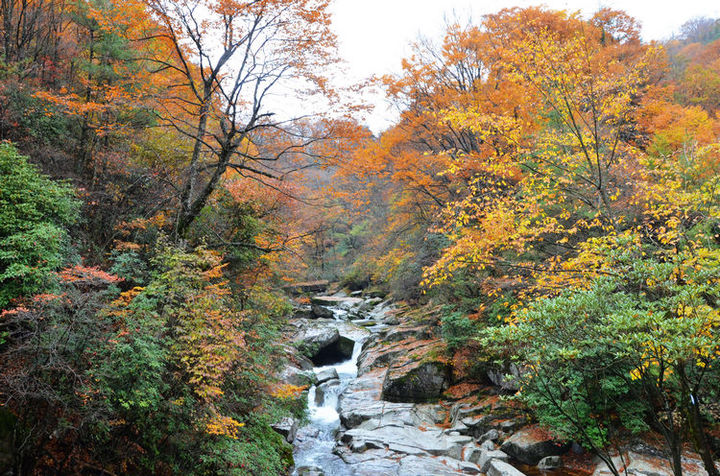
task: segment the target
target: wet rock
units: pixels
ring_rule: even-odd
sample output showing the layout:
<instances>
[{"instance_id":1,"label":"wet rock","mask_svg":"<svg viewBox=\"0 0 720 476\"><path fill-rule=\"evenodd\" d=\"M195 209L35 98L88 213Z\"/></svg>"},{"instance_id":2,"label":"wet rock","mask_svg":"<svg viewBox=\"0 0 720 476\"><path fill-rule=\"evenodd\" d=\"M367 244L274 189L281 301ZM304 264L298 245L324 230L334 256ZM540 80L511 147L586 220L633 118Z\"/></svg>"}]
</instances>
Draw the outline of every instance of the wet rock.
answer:
<instances>
[{"instance_id":1,"label":"wet rock","mask_svg":"<svg viewBox=\"0 0 720 476\"><path fill-rule=\"evenodd\" d=\"M340 380L336 379L334 380L330 380L318 385L315 390L315 402L317 406L321 406L325 403L326 397L329 392L334 390L336 387L340 385Z\"/></svg>"},{"instance_id":2,"label":"wet rock","mask_svg":"<svg viewBox=\"0 0 720 476\"><path fill-rule=\"evenodd\" d=\"M329 368L316 372L317 378L317 383L321 383L325 382L329 380L338 379L338 374L335 368Z\"/></svg>"},{"instance_id":3,"label":"wet rock","mask_svg":"<svg viewBox=\"0 0 720 476\"><path fill-rule=\"evenodd\" d=\"M338 329L334 327L324 326L317 323L310 323L313 321L306 321L294 337L293 341L300 352L307 357L312 358L319 350L332 344L340 338L340 334Z\"/></svg>"},{"instance_id":4,"label":"wet rock","mask_svg":"<svg viewBox=\"0 0 720 476\"><path fill-rule=\"evenodd\" d=\"M310 312L312 318L330 319L334 319L335 313L330 309L324 306L316 304L312 304L310 307L311 311Z\"/></svg>"},{"instance_id":5,"label":"wet rock","mask_svg":"<svg viewBox=\"0 0 720 476\"><path fill-rule=\"evenodd\" d=\"M392 366L386 374L382 389L382 399L394 402L422 402L436 400L441 396L443 391L449 387L451 378L451 366L445 362L428 360L417 362L411 360L398 367Z\"/></svg>"},{"instance_id":6,"label":"wet rock","mask_svg":"<svg viewBox=\"0 0 720 476\"><path fill-rule=\"evenodd\" d=\"M318 366L322 366L334 364L350 359L352 356L355 343L352 339L339 335L337 339L331 343L321 348L311 356L312 363Z\"/></svg>"},{"instance_id":7,"label":"wet rock","mask_svg":"<svg viewBox=\"0 0 720 476\"><path fill-rule=\"evenodd\" d=\"M547 456L538 462L537 468L541 471L548 471L556 469L562 466L562 458L559 456Z\"/></svg>"},{"instance_id":8,"label":"wet rock","mask_svg":"<svg viewBox=\"0 0 720 476\"><path fill-rule=\"evenodd\" d=\"M308 305L298 305L293 308L293 319L312 319L317 317L313 312L312 307Z\"/></svg>"},{"instance_id":9,"label":"wet rock","mask_svg":"<svg viewBox=\"0 0 720 476\"><path fill-rule=\"evenodd\" d=\"M508 463L497 459L493 459L490 463L488 468L486 472L485 472L487 476L524 476L524 473L523 473L512 466Z\"/></svg>"},{"instance_id":10,"label":"wet rock","mask_svg":"<svg viewBox=\"0 0 720 476\"><path fill-rule=\"evenodd\" d=\"M283 436L288 443L292 443L295 439L298 428L297 423L294 418L286 417L279 422L271 425L272 428L281 435Z\"/></svg>"},{"instance_id":11,"label":"wet rock","mask_svg":"<svg viewBox=\"0 0 720 476\"><path fill-rule=\"evenodd\" d=\"M359 306L365 302L362 298L342 296L315 296L311 298L311 303L313 304L330 307L337 307L347 309L352 307Z\"/></svg>"},{"instance_id":12,"label":"wet rock","mask_svg":"<svg viewBox=\"0 0 720 476\"><path fill-rule=\"evenodd\" d=\"M477 464L480 468L482 472L486 473L489 471L490 465L493 461L501 461L505 462L509 461L509 456L501 450L481 450L481 454L477 462Z\"/></svg>"},{"instance_id":13,"label":"wet rock","mask_svg":"<svg viewBox=\"0 0 720 476\"><path fill-rule=\"evenodd\" d=\"M539 430L536 426L532 426L517 432L504 442L501 448L507 454L521 462L531 465L537 465L540 460L547 456L555 456L564 454L569 448L568 444L560 443L552 439L543 432Z\"/></svg>"},{"instance_id":14,"label":"wet rock","mask_svg":"<svg viewBox=\"0 0 720 476\"><path fill-rule=\"evenodd\" d=\"M303 466L298 468L297 467L297 472L298 476L326 476L322 469L316 466Z\"/></svg>"}]
</instances>

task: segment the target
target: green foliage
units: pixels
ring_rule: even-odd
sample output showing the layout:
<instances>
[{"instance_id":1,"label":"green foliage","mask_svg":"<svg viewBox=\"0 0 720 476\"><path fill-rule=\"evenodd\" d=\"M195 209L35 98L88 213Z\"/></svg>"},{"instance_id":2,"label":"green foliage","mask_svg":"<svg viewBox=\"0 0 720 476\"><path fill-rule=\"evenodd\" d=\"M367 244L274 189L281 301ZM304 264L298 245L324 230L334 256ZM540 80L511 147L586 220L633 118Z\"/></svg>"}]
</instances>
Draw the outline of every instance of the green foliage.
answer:
<instances>
[{"instance_id":1,"label":"green foliage","mask_svg":"<svg viewBox=\"0 0 720 476\"><path fill-rule=\"evenodd\" d=\"M53 271L59 269L67 259L67 236L66 227L77 221L79 205L72 188L67 185L53 181L43 175L9 144L0 144L0 308L6 307L11 299L41 291L51 284Z\"/></svg>"},{"instance_id":2,"label":"green foliage","mask_svg":"<svg viewBox=\"0 0 720 476\"><path fill-rule=\"evenodd\" d=\"M476 337L478 330L476 323L471 320L461 312L454 312L442 318L441 325L441 333L448 346L449 350L453 351L465 345L471 339Z\"/></svg>"},{"instance_id":3,"label":"green foliage","mask_svg":"<svg viewBox=\"0 0 720 476\"><path fill-rule=\"evenodd\" d=\"M717 250L701 248L659 253L661 261L634 241L620 240L618 248L604 251L614 273L601 279L588 290L570 290L558 296L537 301L520 313L514 325L486 332L489 342L514 349L513 358L525 368L521 398L535 410L540 422L562 436L576 440L602 455L609 455L615 438L623 431L636 433L652 427L664 436L671 454L679 459L681 443L686 427L695 435L704 435L707 422L697 402L715 402L719 396L714 385L720 372L715 360L720 351L720 255ZM702 438L695 441L697 450L702 451Z\"/></svg>"}]
</instances>

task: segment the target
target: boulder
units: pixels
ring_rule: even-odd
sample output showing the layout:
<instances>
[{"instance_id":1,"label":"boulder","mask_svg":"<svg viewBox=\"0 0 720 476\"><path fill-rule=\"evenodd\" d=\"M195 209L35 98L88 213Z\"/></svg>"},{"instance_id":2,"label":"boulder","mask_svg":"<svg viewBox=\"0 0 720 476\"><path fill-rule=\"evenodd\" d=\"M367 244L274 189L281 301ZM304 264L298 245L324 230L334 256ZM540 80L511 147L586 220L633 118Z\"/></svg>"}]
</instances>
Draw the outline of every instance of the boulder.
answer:
<instances>
[{"instance_id":1,"label":"boulder","mask_svg":"<svg viewBox=\"0 0 720 476\"><path fill-rule=\"evenodd\" d=\"M491 461L486 472L485 472L487 476L525 476L523 473L508 463L498 459L496 459Z\"/></svg>"},{"instance_id":2,"label":"boulder","mask_svg":"<svg viewBox=\"0 0 720 476\"><path fill-rule=\"evenodd\" d=\"M333 327L316 325L306 325L293 337L293 341L300 352L307 357L312 358L319 350L332 344L340 338L340 334L338 329Z\"/></svg>"},{"instance_id":3,"label":"boulder","mask_svg":"<svg viewBox=\"0 0 720 476\"><path fill-rule=\"evenodd\" d=\"M284 369L279 376L280 381L288 384L300 387L308 387L312 385L316 382L316 378L315 373L311 370L302 370L294 366L288 365Z\"/></svg>"},{"instance_id":4,"label":"boulder","mask_svg":"<svg viewBox=\"0 0 720 476\"><path fill-rule=\"evenodd\" d=\"M325 476L325 474L320 467L313 466L304 466L297 468L296 472L298 476Z\"/></svg>"},{"instance_id":5,"label":"boulder","mask_svg":"<svg viewBox=\"0 0 720 476\"><path fill-rule=\"evenodd\" d=\"M479 437L479 441L482 442L489 441L496 442L498 441L500 437L500 433L495 429L491 429L483 434Z\"/></svg>"},{"instance_id":6,"label":"boulder","mask_svg":"<svg viewBox=\"0 0 720 476\"><path fill-rule=\"evenodd\" d=\"M520 387L520 378L522 374L522 370L514 363L510 363L499 367L491 369L486 372L488 379L495 385L508 392L517 392Z\"/></svg>"},{"instance_id":7,"label":"boulder","mask_svg":"<svg viewBox=\"0 0 720 476\"><path fill-rule=\"evenodd\" d=\"M488 473L490 466L493 461L501 461L506 462L510 459L507 454L500 450L481 450L481 454L477 462L477 463L483 473Z\"/></svg>"},{"instance_id":8,"label":"boulder","mask_svg":"<svg viewBox=\"0 0 720 476\"><path fill-rule=\"evenodd\" d=\"M562 458L559 456L548 456L539 461L537 466L538 470L543 471L549 471L554 470L562 466Z\"/></svg>"},{"instance_id":9,"label":"boulder","mask_svg":"<svg viewBox=\"0 0 720 476\"><path fill-rule=\"evenodd\" d=\"M341 335L337 327L331 327L315 321L302 321L302 325L300 329L293 338L296 347L302 354L311 359L315 366L320 366L338 363L351 358L355 342L351 339Z\"/></svg>"},{"instance_id":10,"label":"boulder","mask_svg":"<svg viewBox=\"0 0 720 476\"><path fill-rule=\"evenodd\" d=\"M279 422L271 425L272 428L281 435L283 436L288 443L293 443L298 429L297 423L294 418L286 417Z\"/></svg>"},{"instance_id":11,"label":"boulder","mask_svg":"<svg viewBox=\"0 0 720 476\"><path fill-rule=\"evenodd\" d=\"M501 447L503 451L512 457L523 463L531 465L537 465L539 461L548 456L556 456L564 454L569 448L569 444L561 443L554 440L536 426L532 426L517 432L505 441Z\"/></svg>"},{"instance_id":12,"label":"boulder","mask_svg":"<svg viewBox=\"0 0 720 476\"><path fill-rule=\"evenodd\" d=\"M334 319L335 313L330 309L324 306L316 304L312 304L310 308L311 308L311 316L315 318Z\"/></svg>"},{"instance_id":13,"label":"boulder","mask_svg":"<svg viewBox=\"0 0 720 476\"><path fill-rule=\"evenodd\" d=\"M318 385L315 390L315 404L318 406L323 406L325 402L328 392L332 389L340 385L340 380L336 379L327 381Z\"/></svg>"},{"instance_id":14,"label":"boulder","mask_svg":"<svg viewBox=\"0 0 720 476\"><path fill-rule=\"evenodd\" d=\"M440 361L427 360L418 362L409 361L404 365L397 367L393 366L387 371L382 389L382 399L393 402L423 402L437 400L450 385L451 375L451 368L449 364Z\"/></svg>"},{"instance_id":15,"label":"boulder","mask_svg":"<svg viewBox=\"0 0 720 476\"><path fill-rule=\"evenodd\" d=\"M317 382L320 383L339 378L338 374L335 368L329 368L316 372L317 378Z\"/></svg>"},{"instance_id":16,"label":"boulder","mask_svg":"<svg viewBox=\"0 0 720 476\"><path fill-rule=\"evenodd\" d=\"M353 307L362 305L365 301L361 298L342 296L315 296L311 298L311 303L313 304L330 307L336 307L344 309L348 309Z\"/></svg>"},{"instance_id":17,"label":"boulder","mask_svg":"<svg viewBox=\"0 0 720 476\"><path fill-rule=\"evenodd\" d=\"M329 344L318 349L311 357L312 362L317 366L322 366L336 364L348 360L352 357L355 343L352 339L338 334L338 338Z\"/></svg>"},{"instance_id":18,"label":"boulder","mask_svg":"<svg viewBox=\"0 0 720 476\"><path fill-rule=\"evenodd\" d=\"M647 455L643 455L632 452L628 454L630 461L627 468L627 473L636 476L672 476L673 474L672 467L670 461L664 458L655 457ZM688 472L683 471L683 475Z\"/></svg>"}]
</instances>

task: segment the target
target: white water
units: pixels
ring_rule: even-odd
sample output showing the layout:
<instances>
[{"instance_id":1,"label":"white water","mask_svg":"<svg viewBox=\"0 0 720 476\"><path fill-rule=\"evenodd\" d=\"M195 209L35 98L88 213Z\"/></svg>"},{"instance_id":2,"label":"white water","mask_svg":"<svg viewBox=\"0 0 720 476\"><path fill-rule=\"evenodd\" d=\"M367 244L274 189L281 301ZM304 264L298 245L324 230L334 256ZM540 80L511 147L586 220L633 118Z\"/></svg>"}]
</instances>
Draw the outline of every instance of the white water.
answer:
<instances>
[{"instance_id":1,"label":"white water","mask_svg":"<svg viewBox=\"0 0 720 476\"><path fill-rule=\"evenodd\" d=\"M309 424L299 430L295 446L294 458L296 470L293 475L299 474L297 469L306 468L318 468L328 475L339 476L351 476L352 472L346 464L332 452L336 444L335 435L340 426L340 421L338 411L338 397L345 389L350 381L356 377L358 372L357 361L362 349L362 342L355 341L352 356L349 360L336 364L313 368L316 373L328 369L335 369L340 380L339 385L329 387L325 393L323 403L319 407L315 400L317 388L313 384L308 393Z\"/></svg>"}]
</instances>

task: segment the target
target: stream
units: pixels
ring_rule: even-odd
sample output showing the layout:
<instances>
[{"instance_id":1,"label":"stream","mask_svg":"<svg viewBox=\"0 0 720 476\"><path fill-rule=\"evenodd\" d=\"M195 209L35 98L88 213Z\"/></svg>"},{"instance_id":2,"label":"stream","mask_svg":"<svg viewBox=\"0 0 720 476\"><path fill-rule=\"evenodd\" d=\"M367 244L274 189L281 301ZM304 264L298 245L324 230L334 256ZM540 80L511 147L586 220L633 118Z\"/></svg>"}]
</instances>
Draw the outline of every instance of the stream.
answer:
<instances>
[{"instance_id":1,"label":"stream","mask_svg":"<svg viewBox=\"0 0 720 476\"><path fill-rule=\"evenodd\" d=\"M296 445L294 455L296 467L303 470L302 476L313 474L316 468L327 474L339 476L352 475L353 473L347 464L339 457L332 453L336 443L335 436L340 427L340 419L337 409L339 396L347 387L349 382L357 376L357 359L362 348L362 343L355 341L352 357L339 363L313 368L316 374L334 370L337 372L339 383L334 385L327 385L319 405L317 402L318 386L313 384L308 393L308 406L309 424L298 430ZM301 475L297 470L292 474ZM332 380L324 383L332 383Z\"/></svg>"},{"instance_id":2,"label":"stream","mask_svg":"<svg viewBox=\"0 0 720 476\"><path fill-rule=\"evenodd\" d=\"M309 423L298 430L294 451L295 469L292 476L311 476L329 474L336 476L350 476L355 474L347 463L333 452L336 445L336 435L341 426L338 410L340 396L358 375L358 359L367 336L365 332L354 332L353 325L345 320L349 318L347 306L340 305L327 307L332 311L334 319L337 323L343 323L344 334L350 334L354 341L352 354L349 359L314 367L313 372L319 377L336 374L338 378L330 378L310 387L308 392L307 404Z\"/></svg>"}]
</instances>

